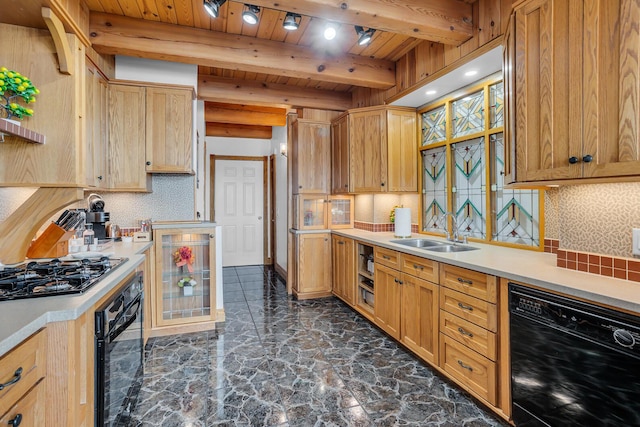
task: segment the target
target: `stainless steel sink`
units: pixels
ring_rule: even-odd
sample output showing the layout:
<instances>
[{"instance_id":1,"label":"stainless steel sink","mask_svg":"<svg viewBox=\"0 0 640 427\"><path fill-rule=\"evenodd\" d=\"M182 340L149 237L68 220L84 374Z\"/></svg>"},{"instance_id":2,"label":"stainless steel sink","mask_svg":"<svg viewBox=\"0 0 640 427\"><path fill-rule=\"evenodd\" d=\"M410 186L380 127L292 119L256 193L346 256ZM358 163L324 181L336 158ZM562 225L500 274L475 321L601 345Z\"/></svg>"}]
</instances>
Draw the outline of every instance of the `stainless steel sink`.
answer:
<instances>
[{"instance_id":1,"label":"stainless steel sink","mask_svg":"<svg viewBox=\"0 0 640 427\"><path fill-rule=\"evenodd\" d=\"M416 239L391 240L391 243L394 243L417 248L427 248L441 246L445 246L449 244L442 242L426 239L418 238Z\"/></svg>"},{"instance_id":2,"label":"stainless steel sink","mask_svg":"<svg viewBox=\"0 0 640 427\"><path fill-rule=\"evenodd\" d=\"M467 246L449 244L445 245L425 248L423 249L435 252L449 253L462 252L468 251L477 250L478 248Z\"/></svg>"},{"instance_id":3,"label":"stainless steel sink","mask_svg":"<svg viewBox=\"0 0 640 427\"><path fill-rule=\"evenodd\" d=\"M416 238L418 239L391 240L391 243L394 243L406 246L423 249L429 251L445 253L451 253L477 250L478 248L467 246L448 243L436 241L428 239Z\"/></svg>"}]
</instances>

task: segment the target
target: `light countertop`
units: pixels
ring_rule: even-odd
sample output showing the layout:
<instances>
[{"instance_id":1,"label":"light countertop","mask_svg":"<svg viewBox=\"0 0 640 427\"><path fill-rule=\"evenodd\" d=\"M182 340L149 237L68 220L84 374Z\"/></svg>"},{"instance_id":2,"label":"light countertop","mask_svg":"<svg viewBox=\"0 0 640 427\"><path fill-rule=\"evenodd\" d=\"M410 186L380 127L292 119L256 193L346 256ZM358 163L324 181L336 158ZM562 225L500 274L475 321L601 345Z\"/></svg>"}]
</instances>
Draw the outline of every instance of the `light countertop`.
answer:
<instances>
[{"instance_id":1,"label":"light countertop","mask_svg":"<svg viewBox=\"0 0 640 427\"><path fill-rule=\"evenodd\" d=\"M577 297L640 314L640 283L556 267L556 254L554 254L470 242L469 246L480 248L479 250L453 253L439 253L392 243L391 240L397 240L392 233L382 232L372 232L354 229L332 230L334 234L350 237L363 242L469 269L536 286L570 296ZM425 238L445 242L445 239L432 236L413 233L412 238Z\"/></svg>"},{"instance_id":2,"label":"light countertop","mask_svg":"<svg viewBox=\"0 0 640 427\"><path fill-rule=\"evenodd\" d=\"M0 302L0 357L48 323L52 322L74 320L84 313L136 269L144 260L143 252L152 246L153 242L129 243L116 242L102 252L106 255L118 258L127 258L129 260L111 271L101 280L82 294L43 297Z\"/></svg>"}]
</instances>

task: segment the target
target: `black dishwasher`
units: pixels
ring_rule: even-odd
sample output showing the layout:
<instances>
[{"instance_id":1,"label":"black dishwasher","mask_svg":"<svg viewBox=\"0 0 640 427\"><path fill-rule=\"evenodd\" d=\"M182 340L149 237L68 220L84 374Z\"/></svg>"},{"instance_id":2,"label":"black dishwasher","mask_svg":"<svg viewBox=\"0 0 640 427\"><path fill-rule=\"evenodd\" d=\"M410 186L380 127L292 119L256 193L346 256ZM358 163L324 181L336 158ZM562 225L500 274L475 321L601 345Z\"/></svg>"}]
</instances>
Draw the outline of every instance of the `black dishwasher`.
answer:
<instances>
[{"instance_id":1,"label":"black dishwasher","mask_svg":"<svg viewBox=\"0 0 640 427\"><path fill-rule=\"evenodd\" d=\"M509 283L509 294L511 361L511 384L513 404L513 419L517 427L546 426L558 427L579 426L614 426L619 427L640 426L640 320L634 316Z\"/></svg>"}]
</instances>

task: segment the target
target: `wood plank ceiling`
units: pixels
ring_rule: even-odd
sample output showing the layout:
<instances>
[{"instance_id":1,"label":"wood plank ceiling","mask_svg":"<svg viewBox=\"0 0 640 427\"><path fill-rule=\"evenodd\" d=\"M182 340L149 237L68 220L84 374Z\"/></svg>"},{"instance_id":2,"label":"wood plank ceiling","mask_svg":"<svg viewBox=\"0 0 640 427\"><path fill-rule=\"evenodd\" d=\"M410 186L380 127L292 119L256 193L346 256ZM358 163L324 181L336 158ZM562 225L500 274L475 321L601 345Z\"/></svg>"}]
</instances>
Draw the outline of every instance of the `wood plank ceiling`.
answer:
<instances>
[{"instance_id":1,"label":"wood plank ceiling","mask_svg":"<svg viewBox=\"0 0 640 427\"><path fill-rule=\"evenodd\" d=\"M395 62L421 42L429 40L457 46L472 36L472 0L342 0L248 0L260 8L258 25L249 25L242 20L243 2L227 1L221 6L219 18L211 18L205 11L202 0L84 0L90 12L89 39L98 53L119 54L197 64L199 76L198 98L206 101L287 108L305 107L342 110L351 106L350 91L357 86L385 89L395 86ZM354 25L377 29L369 45L360 46ZM300 25L297 31L286 31L282 25L288 11L301 15ZM329 21L337 27L337 37L331 41L324 40L322 32ZM43 4L51 0L40 0Z\"/></svg>"}]
</instances>

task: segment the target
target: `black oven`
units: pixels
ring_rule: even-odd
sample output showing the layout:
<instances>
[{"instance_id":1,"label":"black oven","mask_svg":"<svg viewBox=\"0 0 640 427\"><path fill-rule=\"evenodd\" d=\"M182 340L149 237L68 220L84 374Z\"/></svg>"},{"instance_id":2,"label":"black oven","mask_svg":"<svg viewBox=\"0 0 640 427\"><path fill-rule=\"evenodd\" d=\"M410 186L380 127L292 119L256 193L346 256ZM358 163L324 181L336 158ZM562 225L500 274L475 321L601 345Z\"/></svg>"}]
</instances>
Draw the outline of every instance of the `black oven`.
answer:
<instances>
[{"instance_id":1,"label":"black oven","mask_svg":"<svg viewBox=\"0 0 640 427\"><path fill-rule=\"evenodd\" d=\"M95 386L95 423L96 427L125 425L133 409L137 392L136 382L142 373L143 365L142 305L143 299L143 282L142 273L137 273L108 301L95 312L96 381Z\"/></svg>"},{"instance_id":2,"label":"black oven","mask_svg":"<svg viewBox=\"0 0 640 427\"><path fill-rule=\"evenodd\" d=\"M563 427L576 426L621 427L640 426L640 320L634 316L513 284L509 284L512 407L513 419L517 427L544 426Z\"/></svg>"}]
</instances>

